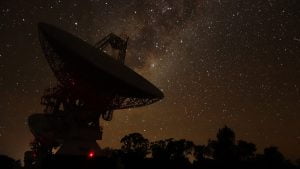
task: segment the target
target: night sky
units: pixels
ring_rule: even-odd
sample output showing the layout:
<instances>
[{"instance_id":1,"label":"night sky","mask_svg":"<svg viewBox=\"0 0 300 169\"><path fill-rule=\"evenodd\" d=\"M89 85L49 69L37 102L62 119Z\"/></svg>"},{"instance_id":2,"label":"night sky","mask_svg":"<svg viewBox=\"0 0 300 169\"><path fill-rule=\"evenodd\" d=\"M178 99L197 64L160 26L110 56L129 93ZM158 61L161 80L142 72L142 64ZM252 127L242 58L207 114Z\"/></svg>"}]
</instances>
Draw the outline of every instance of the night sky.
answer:
<instances>
[{"instance_id":1,"label":"night sky","mask_svg":"<svg viewBox=\"0 0 300 169\"><path fill-rule=\"evenodd\" d=\"M214 139L218 129L226 125L234 129L238 138L255 143L260 153L265 146L275 145L290 159L300 158L300 0L294 0L144 0L83 0L79 1L47 0L0 0L0 153L21 159L30 142L33 138L25 121L30 114L42 112L43 108L39 103L44 89L56 84L56 80L45 59L38 40L37 23L41 21L55 25L93 44L111 32L120 35L125 34L130 37L125 64L159 87L165 94L165 98L161 101L145 107L128 110L115 111L112 122L101 122L104 127L103 140L99 142L102 147L108 146L119 147L119 140L125 135L132 132L139 132L152 141L165 138L188 139L197 144L206 144L209 138Z\"/></svg>"}]
</instances>

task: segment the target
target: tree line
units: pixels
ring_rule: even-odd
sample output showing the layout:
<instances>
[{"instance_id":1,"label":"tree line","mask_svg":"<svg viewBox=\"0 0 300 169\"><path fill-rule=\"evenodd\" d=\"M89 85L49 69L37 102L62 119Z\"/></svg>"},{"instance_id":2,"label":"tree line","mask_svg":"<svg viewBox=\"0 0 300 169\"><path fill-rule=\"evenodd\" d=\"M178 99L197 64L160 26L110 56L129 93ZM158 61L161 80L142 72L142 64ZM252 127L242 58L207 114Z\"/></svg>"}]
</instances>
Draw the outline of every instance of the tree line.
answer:
<instances>
[{"instance_id":1,"label":"tree line","mask_svg":"<svg viewBox=\"0 0 300 169\"><path fill-rule=\"evenodd\" d=\"M183 139L177 140L173 138L151 142L140 133L132 133L125 136L120 140L122 148L118 149L106 148L102 149L102 156L90 159L72 156L59 157L59 158L52 154L51 155L52 158L48 158L42 167L37 165L38 162L24 160L24 166L21 166L20 161L16 161L4 155L0 156L0 168L29 169L35 169L44 168L49 169L64 168L76 168L80 169L84 168L99 169L105 168L116 169L174 169L274 169L300 169L300 160L297 165L293 163L285 158L278 148L273 146L265 148L262 154L256 152L257 149L255 144L242 140L237 140L234 131L230 128L226 126L218 130L215 140L208 140L207 145L196 145L191 141Z\"/></svg>"}]
</instances>

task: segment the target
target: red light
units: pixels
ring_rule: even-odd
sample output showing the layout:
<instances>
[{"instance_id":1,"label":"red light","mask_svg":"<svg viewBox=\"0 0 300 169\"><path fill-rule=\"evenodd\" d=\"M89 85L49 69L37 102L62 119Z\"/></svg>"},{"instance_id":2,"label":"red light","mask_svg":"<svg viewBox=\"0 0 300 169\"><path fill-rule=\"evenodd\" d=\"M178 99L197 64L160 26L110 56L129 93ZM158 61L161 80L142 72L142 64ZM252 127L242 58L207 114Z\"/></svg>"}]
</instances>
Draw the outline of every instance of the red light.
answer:
<instances>
[{"instance_id":1,"label":"red light","mask_svg":"<svg viewBox=\"0 0 300 169\"><path fill-rule=\"evenodd\" d=\"M95 152L89 152L88 156L89 158L93 158L95 154L93 153Z\"/></svg>"}]
</instances>

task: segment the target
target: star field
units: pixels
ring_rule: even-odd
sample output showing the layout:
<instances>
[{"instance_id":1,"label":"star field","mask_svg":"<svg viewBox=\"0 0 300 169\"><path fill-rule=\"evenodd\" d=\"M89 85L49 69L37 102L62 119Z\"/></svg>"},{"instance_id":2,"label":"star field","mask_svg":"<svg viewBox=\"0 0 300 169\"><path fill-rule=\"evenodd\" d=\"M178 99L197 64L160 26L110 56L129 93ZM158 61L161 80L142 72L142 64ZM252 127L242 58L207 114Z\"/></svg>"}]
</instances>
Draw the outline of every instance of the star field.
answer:
<instances>
[{"instance_id":1,"label":"star field","mask_svg":"<svg viewBox=\"0 0 300 169\"><path fill-rule=\"evenodd\" d=\"M121 36L126 34L130 37L125 64L159 87L165 94L165 98L161 101L145 107L114 112L114 116L111 122L100 121L104 128L103 140L99 142L100 146L118 147L120 138L131 132L139 132L152 141L165 138L183 138L191 140L198 144L205 144L209 138L214 138L217 130L226 124L235 130L238 137L256 143L260 151L265 146L276 145L290 159L300 158L300 91L300 1L294 0L172 0L113 0L65 1L61 0L51 1L25 1L12 0L0 2L0 95L0 152L18 158L23 158L23 152L28 149L28 144L32 137L26 123L27 116L43 110L39 103L44 89L56 84L56 80L44 57L38 40L37 23L41 21L55 25L93 44L111 32Z\"/></svg>"}]
</instances>

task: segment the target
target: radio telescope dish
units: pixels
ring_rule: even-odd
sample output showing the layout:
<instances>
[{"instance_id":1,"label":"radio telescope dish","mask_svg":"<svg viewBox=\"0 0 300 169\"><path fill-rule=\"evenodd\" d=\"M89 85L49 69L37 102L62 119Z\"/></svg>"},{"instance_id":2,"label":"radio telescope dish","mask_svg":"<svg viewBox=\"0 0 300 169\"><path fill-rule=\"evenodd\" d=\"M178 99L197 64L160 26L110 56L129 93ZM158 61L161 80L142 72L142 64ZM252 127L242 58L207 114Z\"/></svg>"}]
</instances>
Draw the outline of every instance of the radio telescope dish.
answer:
<instances>
[{"instance_id":1,"label":"radio telescope dish","mask_svg":"<svg viewBox=\"0 0 300 169\"><path fill-rule=\"evenodd\" d=\"M58 86L47 89L41 99L41 104L45 106L44 113L36 114L32 114L28 119L29 127L37 142L44 146L42 149L46 155L54 147L61 146L57 153L62 154L85 155L91 152L96 155L100 150L94 147L98 147L95 141L102 138L102 128L99 123L99 119L101 115L104 120L112 120L112 114L114 110L119 109L138 107L151 104L163 98L163 93L151 83L128 67L124 64L128 39L123 39L113 34L108 35L93 46L69 33L62 30L54 26L44 23L38 23L39 37L42 49L47 60L58 81ZM108 45L117 52L116 56L108 54L105 50Z\"/></svg>"},{"instance_id":2,"label":"radio telescope dish","mask_svg":"<svg viewBox=\"0 0 300 169\"><path fill-rule=\"evenodd\" d=\"M145 105L150 104L163 98L163 93L152 84L134 71L97 48L78 38L69 33L50 25L41 22L38 27L39 27L40 38L41 44L48 62L59 82L84 96L86 94L95 93L95 97L114 97L109 105L113 109L119 109L142 106Z\"/></svg>"}]
</instances>

